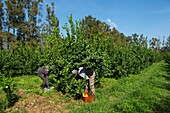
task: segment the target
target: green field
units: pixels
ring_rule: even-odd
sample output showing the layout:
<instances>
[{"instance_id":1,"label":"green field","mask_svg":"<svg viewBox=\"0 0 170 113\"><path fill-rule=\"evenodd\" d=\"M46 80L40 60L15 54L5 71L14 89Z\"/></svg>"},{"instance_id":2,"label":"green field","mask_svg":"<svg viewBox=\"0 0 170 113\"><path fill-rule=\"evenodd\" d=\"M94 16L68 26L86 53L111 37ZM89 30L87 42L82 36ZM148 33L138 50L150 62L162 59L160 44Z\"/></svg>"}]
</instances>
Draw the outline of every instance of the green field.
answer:
<instances>
[{"instance_id":1,"label":"green field","mask_svg":"<svg viewBox=\"0 0 170 113\"><path fill-rule=\"evenodd\" d=\"M170 89L169 91L170 83L170 77L167 72L167 66L164 62L160 62L154 64L137 75L131 75L128 77L121 78L117 80L115 79L103 78L100 85L96 86L96 93L95 97L93 101L89 103L85 103L81 100L76 100L68 96L70 95L64 95L60 92L55 91L55 89L49 92L45 93L43 91L40 87L42 81L36 76L30 76L16 77L12 80L16 85L16 93L19 97L19 100L11 107L5 110L5 112L14 113L40 112L43 113L51 112L52 113L86 113L118 113L116 112L125 113L166 113L170 112Z\"/></svg>"},{"instance_id":2,"label":"green field","mask_svg":"<svg viewBox=\"0 0 170 113\"><path fill-rule=\"evenodd\" d=\"M108 21L100 20L92 15L86 15L81 19L74 15L74 17L71 10L67 13L66 22L62 22L55 13L56 8L52 0L47 5L46 0L0 0L0 84L0 113L74 113L156 113L170 113L170 40L170 36L156 37L145 36L145 34L139 34L133 30L133 34L126 35L121 31L109 24ZM96 75L95 82L96 93L92 102L88 103L83 102L80 98L84 90L86 80L77 79L71 71L80 67L84 67L86 70L90 69L94 70ZM42 80L37 76L37 72L40 67L45 67L48 66L50 72L49 81L51 90L47 93L41 88ZM137 26L135 30L139 31Z\"/></svg>"}]
</instances>

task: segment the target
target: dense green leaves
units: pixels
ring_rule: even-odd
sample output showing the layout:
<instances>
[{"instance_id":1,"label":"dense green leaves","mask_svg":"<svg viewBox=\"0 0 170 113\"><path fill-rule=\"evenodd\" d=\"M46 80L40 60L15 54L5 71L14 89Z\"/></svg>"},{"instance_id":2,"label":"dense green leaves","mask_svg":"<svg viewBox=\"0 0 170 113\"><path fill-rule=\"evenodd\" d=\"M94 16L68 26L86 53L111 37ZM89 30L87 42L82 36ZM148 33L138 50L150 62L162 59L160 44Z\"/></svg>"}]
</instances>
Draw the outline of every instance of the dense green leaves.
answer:
<instances>
[{"instance_id":1,"label":"dense green leaves","mask_svg":"<svg viewBox=\"0 0 170 113\"><path fill-rule=\"evenodd\" d=\"M15 84L13 84L11 79L9 78L11 77L6 77L5 75L0 72L0 82L1 80L0 85L0 94L1 98L0 105L0 112L3 112L6 107L8 107L13 106L13 105L18 98L18 97L15 93Z\"/></svg>"},{"instance_id":2,"label":"dense green leaves","mask_svg":"<svg viewBox=\"0 0 170 113\"><path fill-rule=\"evenodd\" d=\"M32 46L24 45L20 43L12 49L8 50L1 50L0 60L0 64L1 72L7 76L13 76L11 77L22 75L36 75L38 67L42 64L46 65L50 65L51 69L50 83L59 91L64 93L75 94L80 94L85 84L83 80L76 80L74 76L71 72L74 68L84 65L87 68L91 68L95 70L96 74L96 78L95 83L99 83L101 78L106 77L112 78L116 77L118 78L123 76L127 76L130 74L136 74L153 63L160 60L159 53L156 51L139 44L137 45L133 43L126 46L124 42L120 43L116 42L114 38L110 37L105 37L101 38L96 36L90 39L84 38L84 33L81 22L76 21L76 25L72 20L72 16L68 17L70 27L68 24L63 28L66 29L67 35L60 38L58 34L59 33L58 29L54 25L51 35L46 36L46 42L42 45Z\"/></svg>"}]
</instances>

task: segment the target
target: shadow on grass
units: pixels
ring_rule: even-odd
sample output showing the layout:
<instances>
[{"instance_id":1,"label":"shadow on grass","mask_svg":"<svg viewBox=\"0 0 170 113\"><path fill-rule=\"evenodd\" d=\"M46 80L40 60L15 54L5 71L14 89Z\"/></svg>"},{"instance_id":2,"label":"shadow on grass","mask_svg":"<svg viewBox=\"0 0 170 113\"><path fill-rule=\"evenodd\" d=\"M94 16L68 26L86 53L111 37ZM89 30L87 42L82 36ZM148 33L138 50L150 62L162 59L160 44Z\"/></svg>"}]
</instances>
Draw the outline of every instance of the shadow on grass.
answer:
<instances>
[{"instance_id":1,"label":"shadow on grass","mask_svg":"<svg viewBox=\"0 0 170 113\"><path fill-rule=\"evenodd\" d=\"M76 94L74 98L76 100L82 99L81 98L81 94Z\"/></svg>"},{"instance_id":2,"label":"shadow on grass","mask_svg":"<svg viewBox=\"0 0 170 113\"><path fill-rule=\"evenodd\" d=\"M4 113L5 109L7 109L13 107L15 103L19 100L19 98L22 98L19 96L15 94L10 94L10 95L8 95L8 97L6 97L6 99L3 101L0 102L0 113ZM9 97L10 96L10 97Z\"/></svg>"},{"instance_id":3,"label":"shadow on grass","mask_svg":"<svg viewBox=\"0 0 170 113\"><path fill-rule=\"evenodd\" d=\"M159 103L161 104L155 106L153 110L154 112L155 113L170 113L170 104L169 106L170 102L170 96L167 97L163 100Z\"/></svg>"},{"instance_id":4,"label":"shadow on grass","mask_svg":"<svg viewBox=\"0 0 170 113\"><path fill-rule=\"evenodd\" d=\"M170 94L169 94L158 104L160 105L156 105L153 110L154 112L155 113L170 113ZM168 65L167 65L166 69L167 67L167 74L169 75L163 76L166 78L167 82L165 85L165 89L169 91L170 91L170 64Z\"/></svg>"},{"instance_id":5,"label":"shadow on grass","mask_svg":"<svg viewBox=\"0 0 170 113\"><path fill-rule=\"evenodd\" d=\"M15 94L11 94L10 97L10 99L8 99L8 107L10 107L14 106L14 104L20 99L18 98L22 98L21 97Z\"/></svg>"},{"instance_id":6,"label":"shadow on grass","mask_svg":"<svg viewBox=\"0 0 170 113\"><path fill-rule=\"evenodd\" d=\"M16 95L14 92L15 89L12 89L11 86L7 85L7 87L4 87L3 90L6 96L7 102L7 107L11 107L19 100L20 96Z\"/></svg>"}]
</instances>

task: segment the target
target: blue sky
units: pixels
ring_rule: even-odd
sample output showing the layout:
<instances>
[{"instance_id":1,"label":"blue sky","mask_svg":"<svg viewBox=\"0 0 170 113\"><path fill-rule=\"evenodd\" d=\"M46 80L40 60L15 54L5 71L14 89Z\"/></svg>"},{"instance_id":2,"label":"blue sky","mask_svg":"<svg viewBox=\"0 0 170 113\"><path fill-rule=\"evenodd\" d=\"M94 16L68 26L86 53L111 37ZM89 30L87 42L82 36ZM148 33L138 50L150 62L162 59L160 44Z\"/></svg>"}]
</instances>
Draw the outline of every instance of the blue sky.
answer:
<instances>
[{"instance_id":1,"label":"blue sky","mask_svg":"<svg viewBox=\"0 0 170 113\"><path fill-rule=\"evenodd\" d=\"M52 2L56 3L55 4L55 9L56 15L58 18L60 22L60 27L64 25L64 23L68 22L67 17L71 14L73 15L73 19L75 20L79 20L85 17L86 16L91 15L97 19L108 24L112 27L115 27L118 31L123 33L127 36L131 36L134 33L140 34L144 34L144 36L148 36L149 39L153 37L160 38L162 40L163 36L168 37L170 34L170 0L44 0L45 4L49 4Z\"/></svg>"}]
</instances>

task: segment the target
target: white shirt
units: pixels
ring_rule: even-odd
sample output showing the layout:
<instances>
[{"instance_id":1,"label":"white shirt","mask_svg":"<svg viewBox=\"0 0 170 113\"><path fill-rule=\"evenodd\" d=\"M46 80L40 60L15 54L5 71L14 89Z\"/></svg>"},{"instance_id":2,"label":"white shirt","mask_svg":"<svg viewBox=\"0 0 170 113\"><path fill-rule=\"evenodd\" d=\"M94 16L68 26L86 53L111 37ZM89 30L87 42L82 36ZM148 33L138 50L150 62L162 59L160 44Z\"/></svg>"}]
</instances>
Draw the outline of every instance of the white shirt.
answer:
<instances>
[{"instance_id":1,"label":"white shirt","mask_svg":"<svg viewBox=\"0 0 170 113\"><path fill-rule=\"evenodd\" d=\"M79 67L78 73L80 77L81 75L82 78L86 78L87 81L89 78L85 73L80 73L83 68L84 67Z\"/></svg>"}]
</instances>

